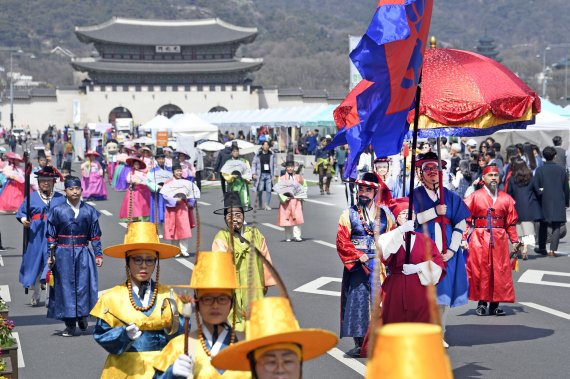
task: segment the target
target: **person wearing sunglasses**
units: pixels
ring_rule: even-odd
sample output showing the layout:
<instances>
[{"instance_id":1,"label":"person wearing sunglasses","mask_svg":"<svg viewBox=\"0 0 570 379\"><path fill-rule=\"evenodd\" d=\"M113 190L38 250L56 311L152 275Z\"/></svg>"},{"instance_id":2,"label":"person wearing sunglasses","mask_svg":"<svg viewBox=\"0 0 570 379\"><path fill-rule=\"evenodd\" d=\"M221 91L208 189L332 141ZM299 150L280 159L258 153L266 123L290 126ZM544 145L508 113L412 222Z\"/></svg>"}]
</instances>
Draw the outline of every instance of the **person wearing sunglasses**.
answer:
<instances>
[{"instance_id":1,"label":"person wearing sunglasses","mask_svg":"<svg viewBox=\"0 0 570 379\"><path fill-rule=\"evenodd\" d=\"M103 252L107 256L125 259L126 281L105 292L99 299L91 313L97 320L93 334L95 341L109 353L100 378L152 378L154 374L153 361L172 338L178 335L178 330L165 331L161 313L161 306L166 298L170 297L169 287L159 284L160 260L175 257L180 251L179 247L160 243L154 222L136 222L130 224L123 244L106 248ZM174 300L179 307L183 306L175 295ZM151 279L155 272L155 280Z\"/></svg>"},{"instance_id":2,"label":"person wearing sunglasses","mask_svg":"<svg viewBox=\"0 0 570 379\"><path fill-rule=\"evenodd\" d=\"M445 334L446 316L449 307L455 307L467 304L468 286L466 267L466 260L461 244L463 233L467 226L466 220L471 214L460 196L444 187L443 192L443 202L440 201L440 179L438 169L438 155L432 152L419 155L415 165L420 171L420 178L422 185L414 189L413 206L417 214L418 226L415 231L423 234L425 226L428 235L436 244L438 249L441 253L446 266L447 273L437 286L437 302L440 307L443 330ZM442 168L446 168L446 162L441 160ZM444 346L448 347L447 342L443 341ZM445 230L445 241L444 237L443 229Z\"/></svg>"},{"instance_id":3,"label":"person wearing sunglasses","mask_svg":"<svg viewBox=\"0 0 570 379\"><path fill-rule=\"evenodd\" d=\"M184 354L184 335L179 336L170 341L160 354L154 359L155 379L192 378L196 379L203 378L211 379L216 378L242 379L252 378L248 372L234 371L227 371L213 367L210 360L225 349L244 338L242 333L236 332L235 326L236 320L236 313L228 320L230 313L235 304L235 290L238 286L236 272L232 254L227 252L199 252L189 286L175 286L181 288L192 288L195 292L194 296L196 328L188 334L188 354Z\"/></svg>"}]
</instances>

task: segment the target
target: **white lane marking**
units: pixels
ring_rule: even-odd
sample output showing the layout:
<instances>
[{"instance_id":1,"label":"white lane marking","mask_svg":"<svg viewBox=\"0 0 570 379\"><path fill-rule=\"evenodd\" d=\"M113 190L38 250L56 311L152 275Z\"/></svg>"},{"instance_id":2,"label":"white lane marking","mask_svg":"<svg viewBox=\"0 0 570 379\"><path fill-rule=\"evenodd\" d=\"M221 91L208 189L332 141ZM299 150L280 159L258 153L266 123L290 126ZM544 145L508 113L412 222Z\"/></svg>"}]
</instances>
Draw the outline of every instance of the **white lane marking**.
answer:
<instances>
[{"instance_id":1,"label":"white lane marking","mask_svg":"<svg viewBox=\"0 0 570 379\"><path fill-rule=\"evenodd\" d=\"M9 287L8 285L0 285L0 297L7 302L11 302L11 298L10 294Z\"/></svg>"},{"instance_id":2,"label":"white lane marking","mask_svg":"<svg viewBox=\"0 0 570 379\"><path fill-rule=\"evenodd\" d=\"M273 229L281 231L284 231L284 228L274 225L270 223L262 223L262 225L266 226Z\"/></svg>"},{"instance_id":3,"label":"white lane marking","mask_svg":"<svg viewBox=\"0 0 570 379\"><path fill-rule=\"evenodd\" d=\"M329 349L328 354L353 370L364 377L366 370L366 366L362 363L357 360L357 359L346 356L344 352L337 348L334 348L330 350Z\"/></svg>"},{"instance_id":4,"label":"white lane marking","mask_svg":"<svg viewBox=\"0 0 570 379\"><path fill-rule=\"evenodd\" d=\"M205 202L204 202L200 200L198 200L199 205L211 206L212 204Z\"/></svg>"},{"instance_id":5,"label":"white lane marking","mask_svg":"<svg viewBox=\"0 0 570 379\"><path fill-rule=\"evenodd\" d=\"M128 226L127 223L125 223L121 222L120 224L119 222L119 225L125 228L129 227Z\"/></svg>"},{"instance_id":6,"label":"white lane marking","mask_svg":"<svg viewBox=\"0 0 570 379\"><path fill-rule=\"evenodd\" d=\"M3 260L2 255L0 255L0 267L4 267L4 263Z\"/></svg>"},{"instance_id":7,"label":"white lane marking","mask_svg":"<svg viewBox=\"0 0 570 379\"><path fill-rule=\"evenodd\" d=\"M107 216L111 216L114 215L110 212L106 210L101 210L100 212Z\"/></svg>"},{"instance_id":8,"label":"white lane marking","mask_svg":"<svg viewBox=\"0 0 570 379\"><path fill-rule=\"evenodd\" d=\"M570 283L559 282L551 281L547 281L543 280L543 275L559 276L566 277L570 277L570 273L564 272L560 272L539 270L535 270L529 269L524 272L520 277L518 281L520 283L528 283L533 284L554 286L570 288Z\"/></svg>"},{"instance_id":9,"label":"white lane marking","mask_svg":"<svg viewBox=\"0 0 570 379\"><path fill-rule=\"evenodd\" d=\"M13 332L12 334L15 339L17 340L18 348L17 352L18 358L18 367L21 368L25 367L24 359L23 357L22 348L19 337L19 333L17 332Z\"/></svg>"},{"instance_id":10,"label":"white lane marking","mask_svg":"<svg viewBox=\"0 0 570 379\"><path fill-rule=\"evenodd\" d=\"M91 201L87 201L86 203L94 207L97 205L95 203Z\"/></svg>"},{"instance_id":11,"label":"white lane marking","mask_svg":"<svg viewBox=\"0 0 570 379\"><path fill-rule=\"evenodd\" d=\"M336 245L325 241L319 240L313 240L313 242L326 246L332 248L336 249L337 248Z\"/></svg>"},{"instance_id":12,"label":"white lane marking","mask_svg":"<svg viewBox=\"0 0 570 379\"><path fill-rule=\"evenodd\" d=\"M312 203L324 205L331 206L335 206L335 204L327 202L315 200L309 199L304 199L302 200L308 202Z\"/></svg>"},{"instance_id":13,"label":"white lane marking","mask_svg":"<svg viewBox=\"0 0 570 379\"><path fill-rule=\"evenodd\" d=\"M341 283L342 279L341 278L325 277L321 277L312 281L301 286L294 290L296 292L300 292L314 294L325 295L339 297L341 296L341 292L337 291L325 290L319 289L322 287L330 283L335 282Z\"/></svg>"},{"instance_id":14,"label":"white lane marking","mask_svg":"<svg viewBox=\"0 0 570 379\"><path fill-rule=\"evenodd\" d=\"M188 259L182 258L178 258L174 260L178 261L177 262L185 266L191 270L193 271L194 269L194 264L187 260Z\"/></svg>"},{"instance_id":15,"label":"white lane marking","mask_svg":"<svg viewBox=\"0 0 570 379\"><path fill-rule=\"evenodd\" d=\"M530 302L518 302L521 304L528 307L537 309L542 311L559 317L568 320L570 320L570 314L565 313L551 308L534 303Z\"/></svg>"}]
</instances>

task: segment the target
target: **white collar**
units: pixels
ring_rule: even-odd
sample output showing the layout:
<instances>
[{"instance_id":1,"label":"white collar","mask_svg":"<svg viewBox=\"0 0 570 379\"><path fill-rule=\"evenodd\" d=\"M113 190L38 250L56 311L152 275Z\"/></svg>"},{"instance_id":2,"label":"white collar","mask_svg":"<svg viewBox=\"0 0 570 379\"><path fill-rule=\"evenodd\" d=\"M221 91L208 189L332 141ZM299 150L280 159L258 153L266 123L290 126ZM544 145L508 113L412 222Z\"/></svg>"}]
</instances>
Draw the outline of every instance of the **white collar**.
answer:
<instances>
[{"instance_id":1,"label":"white collar","mask_svg":"<svg viewBox=\"0 0 570 379\"><path fill-rule=\"evenodd\" d=\"M488 189L486 185L482 186L484 187L487 193L492 199L493 200L493 204L495 204L496 201L498 196L498 188L495 192L495 194L494 194Z\"/></svg>"},{"instance_id":2,"label":"white collar","mask_svg":"<svg viewBox=\"0 0 570 379\"><path fill-rule=\"evenodd\" d=\"M230 330L230 327L225 323L221 325L223 329L221 333L218 334L216 341L213 341L213 337L212 335L206 326L202 324L202 332L207 342L210 347L210 356L213 357L217 355L221 349L224 341L225 341L226 337Z\"/></svg>"}]
</instances>

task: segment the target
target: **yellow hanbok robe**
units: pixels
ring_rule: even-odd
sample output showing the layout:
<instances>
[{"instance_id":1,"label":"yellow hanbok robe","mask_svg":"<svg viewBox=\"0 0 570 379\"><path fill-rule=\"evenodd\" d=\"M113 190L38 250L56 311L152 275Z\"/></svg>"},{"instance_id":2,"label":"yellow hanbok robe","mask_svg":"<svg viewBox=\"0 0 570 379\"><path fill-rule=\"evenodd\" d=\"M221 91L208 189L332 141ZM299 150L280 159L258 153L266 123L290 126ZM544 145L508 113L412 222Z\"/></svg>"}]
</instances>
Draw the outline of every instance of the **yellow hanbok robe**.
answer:
<instances>
[{"instance_id":1,"label":"yellow hanbok robe","mask_svg":"<svg viewBox=\"0 0 570 379\"><path fill-rule=\"evenodd\" d=\"M161 317L161 306L164 299L169 297L169 288L159 284L156 301L151 309L144 313L133 308L129 300L128 287L124 284L113 287L104 293L100 298L90 314L98 319L94 332L94 338L103 348L109 352L101 377L103 379L131 378L135 379L152 378L154 374L152 363L154 359L174 336L170 337L164 332ZM128 323L135 323L143 333L136 341L131 341L126 334L125 326L118 318ZM142 306L138 297L133 293L133 299L138 306ZM177 299L178 309L182 309L182 303ZM156 283L152 282L151 291L151 296ZM111 313L106 313L107 308Z\"/></svg>"}]
</instances>

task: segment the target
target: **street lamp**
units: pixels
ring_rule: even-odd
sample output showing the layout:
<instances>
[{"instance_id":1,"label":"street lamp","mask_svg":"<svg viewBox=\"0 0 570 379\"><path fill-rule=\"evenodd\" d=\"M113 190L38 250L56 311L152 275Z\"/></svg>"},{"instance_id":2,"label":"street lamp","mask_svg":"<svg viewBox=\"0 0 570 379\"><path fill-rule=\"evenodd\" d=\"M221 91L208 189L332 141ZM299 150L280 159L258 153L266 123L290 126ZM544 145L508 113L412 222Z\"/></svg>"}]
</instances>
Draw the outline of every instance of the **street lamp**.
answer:
<instances>
[{"instance_id":1,"label":"street lamp","mask_svg":"<svg viewBox=\"0 0 570 379\"><path fill-rule=\"evenodd\" d=\"M546 69L546 51L551 50L551 46L547 46L544 48L543 57L543 67L542 74L543 72L542 92L542 97L546 99L547 85L547 81L548 81Z\"/></svg>"}]
</instances>

